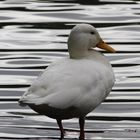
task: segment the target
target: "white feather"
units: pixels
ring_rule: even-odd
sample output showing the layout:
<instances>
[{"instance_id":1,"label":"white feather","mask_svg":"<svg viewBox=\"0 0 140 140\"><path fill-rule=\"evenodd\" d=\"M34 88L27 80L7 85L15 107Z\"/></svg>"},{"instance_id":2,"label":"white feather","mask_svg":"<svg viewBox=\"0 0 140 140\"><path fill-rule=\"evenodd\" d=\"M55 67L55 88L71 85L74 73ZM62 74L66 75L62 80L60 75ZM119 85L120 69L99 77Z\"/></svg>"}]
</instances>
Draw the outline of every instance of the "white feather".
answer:
<instances>
[{"instance_id":1,"label":"white feather","mask_svg":"<svg viewBox=\"0 0 140 140\"><path fill-rule=\"evenodd\" d=\"M28 104L32 103L36 105L44 104L48 104L50 106L57 108L63 109L68 108L72 106L76 107L89 108L93 109L103 100L104 100L107 95L110 91L113 85L114 81L113 74L112 70L107 68L110 67L111 69L109 62L107 66L102 64L102 61L97 59L93 61L93 60L89 58L90 59L82 59L78 60L72 59L64 59L55 63L47 68L43 74L38 78L36 80L31 86L27 92L25 93L21 99L23 102ZM105 57L98 53L97 52L96 57L99 56L103 59Z\"/></svg>"}]
</instances>

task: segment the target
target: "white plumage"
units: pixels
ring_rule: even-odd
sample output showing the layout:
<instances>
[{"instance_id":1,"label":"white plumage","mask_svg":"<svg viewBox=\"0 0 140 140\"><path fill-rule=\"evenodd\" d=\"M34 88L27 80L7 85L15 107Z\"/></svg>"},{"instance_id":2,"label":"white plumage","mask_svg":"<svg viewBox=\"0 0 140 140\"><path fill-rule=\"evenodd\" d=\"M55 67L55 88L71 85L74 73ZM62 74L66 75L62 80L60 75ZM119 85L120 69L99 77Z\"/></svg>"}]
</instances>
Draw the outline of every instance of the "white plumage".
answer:
<instances>
[{"instance_id":1,"label":"white plumage","mask_svg":"<svg viewBox=\"0 0 140 140\"><path fill-rule=\"evenodd\" d=\"M70 58L65 58L56 62L55 62L48 67L41 76L36 79L28 90L21 98L18 102L22 105L29 105L32 109L41 114L46 115L57 120L59 126L61 131L61 137L65 136L64 135L64 131L60 120L76 117L81 118L79 119L80 127L80 140L84 140L84 117L101 103L110 92L114 83L114 75L111 66L109 62L104 55L94 49L95 46L108 50L106 51L115 52L114 49L105 44L102 40L96 29L92 26L87 24L79 24L73 28L69 37L68 42L68 47Z\"/></svg>"}]
</instances>

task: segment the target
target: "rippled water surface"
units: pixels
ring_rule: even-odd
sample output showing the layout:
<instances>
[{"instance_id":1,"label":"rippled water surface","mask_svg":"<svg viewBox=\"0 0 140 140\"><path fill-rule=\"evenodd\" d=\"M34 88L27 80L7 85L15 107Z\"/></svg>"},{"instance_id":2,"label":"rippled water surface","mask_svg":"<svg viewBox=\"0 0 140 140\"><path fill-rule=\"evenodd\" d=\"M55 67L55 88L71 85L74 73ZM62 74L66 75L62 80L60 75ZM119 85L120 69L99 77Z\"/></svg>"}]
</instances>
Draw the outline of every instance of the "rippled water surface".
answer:
<instances>
[{"instance_id":1,"label":"rippled water surface","mask_svg":"<svg viewBox=\"0 0 140 140\"><path fill-rule=\"evenodd\" d=\"M100 1L96 0L34 0L1 0L0 3L0 139L34 139L44 140L59 139L59 131L55 120L37 114L27 107L25 108L20 107L17 102L20 96L25 92L36 77L52 62L58 59L63 58L68 56L67 47L67 38L71 28L78 23L89 23L93 25L97 28L104 40L117 50L117 53L113 54L104 52L110 61L113 67L116 77L116 83L109 97L95 110L86 117L86 140L93 140L101 139L106 140L130 140L135 139L139 140L140 136L140 0L104 0ZM65 120L64 125L67 131L65 139L78 139L79 128L77 119Z\"/></svg>"}]
</instances>

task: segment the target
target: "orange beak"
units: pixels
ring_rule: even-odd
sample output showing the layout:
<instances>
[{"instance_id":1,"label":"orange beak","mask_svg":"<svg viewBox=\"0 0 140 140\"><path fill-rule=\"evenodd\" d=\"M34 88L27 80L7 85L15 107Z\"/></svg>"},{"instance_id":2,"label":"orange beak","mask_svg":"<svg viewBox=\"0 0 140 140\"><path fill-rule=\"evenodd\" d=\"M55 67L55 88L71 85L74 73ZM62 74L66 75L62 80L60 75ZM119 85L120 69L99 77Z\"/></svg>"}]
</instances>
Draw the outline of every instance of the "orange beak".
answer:
<instances>
[{"instance_id":1,"label":"orange beak","mask_svg":"<svg viewBox=\"0 0 140 140\"><path fill-rule=\"evenodd\" d=\"M114 49L107 44L101 39L101 40L97 45L97 47L105 50L109 52L114 53L116 52L115 49Z\"/></svg>"}]
</instances>

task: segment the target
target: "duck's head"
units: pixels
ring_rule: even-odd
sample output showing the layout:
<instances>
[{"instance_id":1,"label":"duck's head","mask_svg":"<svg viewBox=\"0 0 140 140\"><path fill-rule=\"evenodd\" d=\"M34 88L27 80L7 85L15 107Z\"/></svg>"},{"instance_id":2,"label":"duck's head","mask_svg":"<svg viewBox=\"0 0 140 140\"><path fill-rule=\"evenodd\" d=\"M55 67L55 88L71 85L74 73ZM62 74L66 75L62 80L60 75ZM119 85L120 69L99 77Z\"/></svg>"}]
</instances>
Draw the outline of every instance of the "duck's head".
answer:
<instances>
[{"instance_id":1,"label":"duck's head","mask_svg":"<svg viewBox=\"0 0 140 140\"><path fill-rule=\"evenodd\" d=\"M100 36L98 32L95 28L95 27L92 26L88 24L79 24L75 26L72 30L69 36L68 41L68 50L71 58L78 58L83 57L87 55L88 51L96 47L103 49L109 52L113 52L114 54L115 50L104 42Z\"/></svg>"}]
</instances>

